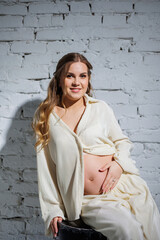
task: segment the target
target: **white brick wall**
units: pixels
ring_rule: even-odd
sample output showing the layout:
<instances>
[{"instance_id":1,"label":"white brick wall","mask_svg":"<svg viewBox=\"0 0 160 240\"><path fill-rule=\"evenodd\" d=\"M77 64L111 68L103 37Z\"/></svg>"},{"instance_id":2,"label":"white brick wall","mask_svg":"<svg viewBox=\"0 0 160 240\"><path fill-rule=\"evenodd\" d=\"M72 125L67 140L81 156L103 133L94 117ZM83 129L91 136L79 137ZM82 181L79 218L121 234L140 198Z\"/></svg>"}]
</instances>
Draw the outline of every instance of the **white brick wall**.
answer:
<instances>
[{"instance_id":1,"label":"white brick wall","mask_svg":"<svg viewBox=\"0 0 160 240\"><path fill-rule=\"evenodd\" d=\"M76 51L84 54L92 62L94 69L92 79L92 83L95 90L95 96L108 102L113 108L123 130L129 137L134 144L134 148L132 152L132 158L136 161L142 176L147 182L160 210L160 76L160 4L158 0L142 1L132 1L122 0L108 1L88 0L84 1L70 0L66 1L38 0L2 0L0 4L0 123L0 173L1 179L0 192L0 239L7 240L45 240L43 223L41 219L41 215L38 198L37 187L36 158L33 146L34 138L30 125L34 111L40 102L46 95L47 86L54 71L57 61L66 53Z\"/></svg>"}]
</instances>

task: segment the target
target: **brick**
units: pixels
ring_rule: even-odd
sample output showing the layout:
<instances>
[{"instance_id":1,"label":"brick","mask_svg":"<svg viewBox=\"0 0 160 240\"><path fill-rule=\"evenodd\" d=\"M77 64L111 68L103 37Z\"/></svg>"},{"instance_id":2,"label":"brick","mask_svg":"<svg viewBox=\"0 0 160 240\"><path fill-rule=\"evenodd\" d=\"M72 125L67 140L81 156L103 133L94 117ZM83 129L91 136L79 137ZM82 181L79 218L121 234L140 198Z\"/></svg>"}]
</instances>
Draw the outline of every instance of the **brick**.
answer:
<instances>
[{"instance_id":1,"label":"brick","mask_svg":"<svg viewBox=\"0 0 160 240\"><path fill-rule=\"evenodd\" d=\"M104 15L103 18L103 24L104 26L108 26L109 28L114 27L124 27L126 23L126 17L123 15Z\"/></svg>"},{"instance_id":2,"label":"brick","mask_svg":"<svg viewBox=\"0 0 160 240\"><path fill-rule=\"evenodd\" d=\"M34 240L48 240L48 237L46 237L43 235L36 235L38 234L34 235ZM29 235L28 233L27 238L27 240L33 240L33 235Z\"/></svg>"},{"instance_id":3,"label":"brick","mask_svg":"<svg viewBox=\"0 0 160 240\"><path fill-rule=\"evenodd\" d=\"M40 85L40 86L43 91L47 91L49 83L50 83L51 79L44 79L46 80L41 80ZM52 74L53 76L53 71Z\"/></svg>"},{"instance_id":4,"label":"brick","mask_svg":"<svg viewBox=\"0 0 160 240\"><path fill-rule=\"evenodd\" d=\"M13 44L12 42L11 48L11 52L16 53L45 53L46 51L46 45L45 43L41 43L25 42L14 42Z\"/></svg>"},{"instance_id":5,"label":"brick","mask_svg":"<svg viewBox=\"0 0 160 240\"><path fill-rule=\"evenodd\" d=\"M79 26L89 26L87 27L94 26L100 26L101 24L101 16L95 15L87 16L79 14L74 15L68 14L70 15L65 16L65 20L62 22L64 22L64 26L70 27L74 26L72 27ZM85 4L85 2L80 2L74 3L76 2L72 2L72 4L83 4L81 3ZM79 8L75 8L78 10L79 10ZM88 6L88 3L87 4Z\"/></svg>"},{"instance_id":6,"label":"brick","mask_svg":"<svg viewBox=\"0 0 160 240\"><path fill-rule=\"evenodd\" d=\"M159 129L160 126L159 117L155 117L151 116L153 117L147 117L133 118L135 119L131 118L124 118L120 120L121 125L123 128L130 129L152 129L154 130Z\"/></svg>"},{"instance_id":7,"label":"brick","mask_svg":"<svg viewBox=\"0 0 160 240\"><path fill-rule=\"evenodd\" d=\"M63 17L62 15L53 15L52 17L52 14L43 14L41 15L28 15L24 17L24 26L27 27L46 27L63 26L64 22Z\"/></svg>"},{"instance_id":8,"label":"brick","mask_svg":"<svg viewBox=\"0 0 160 240\"><path fill-rule=\"evenodd\" d=\"M153 12L154 13L158 12L159 14L160 10L160 3L155 1L151 1L153 2L147 2L147 4L145 4L142 2L136 2L135 5L135 11L139 13L139 12L143 12L148 13L149 11L149 13Z\"/></svg>"},{"instance_id":9,"label":"brick","mask_svg":"<svg viewBox=\"0 0 160 240\"><path fill-rule=\"evenodd\" d=\"M110 12L119 13L124 13L131 12L133 11L132 7L132 3L130 2L110 2L104 1L98 2L100 1L95 1L91 4L92 6L92 12L97 13L106 13Z\"/></svg>"},{"instance_id":10,"label":"brick","mask_svg":"<svg viewBox=\"0 0 160 240\"><path fill-rule=\"evenodd\" d=\"M8 191L9 185L9 183L4 181L4 180L1 175L2 180L1 178L0 192L4 191ZM1 202L3 200L1 199L0 199Z\"/></svg>"},{"instance_id":11,"label":"brick","mask_svg":"<svg viewBox=\"0 0 160 240\"><path fill-rule=\"evenodd\" d=\"M53 14L56 13L68 13L69 11L67 4L66 4L62 2L58 2L56 5L53 1L52 3L46 3L30 4L29 7L29 12L31 13L35 13L37 14L46 13L44 14L49 13Z\"/></svg>"},{"instance_id":12,"label":"brick","mask_svg":"<svg viewBox=\"0 0 160 240\"><path fill-rule=\"evenodd\" d=\"M138 130L140 128L138 119L134 118L129 118L125 119L127 118L124 118L120 119L120 124L123 129L130 129L133 130L131 129Z\"/></svg>"},{"instance_id":13,"label":"brick","mask_svg":"<svg viewBox=\"0 0 160 240\"><path fill-rule=\"evenodd\" d=\"M155 13L154 11L154 14L149 12L147 14L135 13L133 13L127 17L127 24L134 25L135 27L137 26L145 28L149 28L149 29L157 27L160 25L160 22L159 13Z\"/></svg>"},{"instance_id":14,"label":"brick","mask_svg":"<svg viewBox=\"0 0 160 240\"><path fill-rule=\"evenodd\" d=\"M54 15L52 16L51 17L51 26L58 26L56 27L60 26L63 26L64 24L63 15ZM39 19L39 25L43 25L41 26L45 25L46 27L47 23L47 19L44 18L44 15L43 17Z\"/></svg>"},{"instance_id":15,"label":"brick","mask_svg":"<svg viewBox=\"0 0 160 240\"><path fill-rule=\"evenodd\" d=\"M73 31L73 30L69 28L68 30L67 28L65 32L63 28L48 28L50 29L37 30L37 34L36 39L39 40L46 40L44 41L48 40L51 41L59 40L63 40L67 39L66 40L70 38L71 35L72 37Z\"/></svg>"},{"instance_id":16,"label":"brick","mask_svg":"<svg viewBox=\"0 0 160 240\"><path fill-rule=\"evenodd\" d=\"M159 67L160 59L160 55L156 54L153 54L151 55L148 54L144 56L144 64L148 66L149 64L149 66L153 65Z\"/></svg>"},{"instance_id":17,"label":"brick","mask_svg":"<svg viewBox=\"0 0 160 240\"><path fill-rule=\"evenodd\" d=\"M147 171L143 170L142 173L142 177L146 179L147 177L149 183L151 181L155 181L159 182L159 176L160 178L158 171Z\"/></svg>"},{"instance_id":18,"label":"brick","mask_svg":"<svg viewBox=\"0 0 160 240\"><path fill-rule=\"evenodd\" d=\"M26 240L25 234L24 236L23 234L13 235L11 233L11 235L4 233L0 233L0 240Z\"/></svg>"},{"instance_id":19,"label":"brick","mask_svg":"<svg viewBox=\"0 0 160 240\"><path fill-rule=\"evenodd\" d=\"M131 105L121 105L117 104L113 106L113 108L115 111L117 115L117 117L126 117L124 118L131 117L135 117L137 114L137 107L134 105L129 104Z\"/></svg>"},{"instance_id":20,"label":"brick","mask_svg":"<svg viewBox=\"0 0 160 240\"><path fill-rule=\"evenodd\" d=\"M127 47L128 49L130 45L129 41L128 43L121 43L121 47L123 48L123 51L120 51L115 54L114 53L107 56L104 61L105 66L109 68L110 69L120 69L122 72L122 69L127 70L128 67L130 71L131 70L135 68L140 66L141 64L142 66L142 56L138 53L134 53L128 54L127 51ZM103 57L104 52L106 52L105 50L102 54ZM123 82L125 83L124 79Z\"/></svg>"},{"instance_id":21,"label":"brick","mask_svg":"<svg viewBox=\"0 0 160 240\"><path fill-rule=\"evenodd\" d=\"M8 206L6 207L1 209L1 216L7 216L9 218L25 218L23 219L28 218L32 218L34 214L35 215L37 216L41 215L40 209L36 207L37 208L30 207L20 206L16 207L18 206L10 206L8 207Z\"/></svg>"},{"instance_id":22,"label":"brick","mask_svg":"<svg viewBox=\"0 0 160 240\"><path fill-rule=\"evenodd\" d=\"M56 58L56 53L57 51L60 52L64 52L62 53L66 52L66 48L68 52L81 52L86 50L87 48L87 47L84 41L78 40L80 41L74 41L68 40L64 42L62 41L48 42L47 47L47 52L52 53L54 53L53 57L52 57L54 62L57 62L59 58L63 56L60 56L58 54Z\"/></svg>"},{"instance_id":23,"label":"brick","mask_svg":"<svg viewBox=\"0 0 160 240\"><path fill-rule=\"evenodd\" d=\"M23 171L23 179L29 182L36 181L37 181L37 170L31 170L27 169Z\"/></svg>"},{"instance_id":24,"label":"brick","mask_svg":"<svg viewBox=\"0 0 160 240\"><path fill-rule=\"evenodd\" d=\"M15 111L15 115L13 115L13 117L14 121L12 125L15 124L20 124L20 122L16 122L16 119L22 117L21 110L22 110L28 107L32 103L37 102L38 99L39 101L43 99L43 92L39 94L37 93L36 95L30 94L25 94L9 92L8 96L7 94L2 92L0 95L0 101L4 106L8 106L9 105L14 107ZM28 121L22 121L26 119L24 118L21 120L23 128L25 126L27 125L24 124L28 124L27 127L28 128L30 128ZM3 124L0 124L0 126L4 126L3 125L8 129L4 124L8 121L8 126L10 126L11 120L12 119L6 119L5 120ZM21 107L19 104L21 101ZM4 119L0 119L3 121ZM37 108L33 109L36 110L36 109ZM34 103L33 106L34 108Z\"/></svg>"},{"instance_id":25,"label":"brick","mask_svg":"<svg viewBox=\"0 0 160 240\"><path fill-rule=\"evenodd\" d=\"M39 199L37 195L37 197L27 196L24 198L24 205L26 206L35 207L39 206ZM37 232L39 232L38 230Z\"/></svg>"},{"instance_id":26,"label":"brick","mask_svg":"<svg viewBox=\"0 0 160 240\"><path fill-rule=\"evenodd\" d=\"M28 2L26 3L31 2L35 2L39 3L40 2L44 2L44 0L19 0L19 2L25 2L23 3Z\"/></svg>"},{"instance_id":27,"label":"brick","mask_svg":"<svg viewBox=\"0 0 160 240\"><path fill-rule=\"evenodd\" d=\"M137 67L137 72L134 72L134 70L130 71L132 72L127 72L128 76L128 79L126 78L128 82L125 82L124 85L124 89L127 91L131 91L128 89L132 89L132 93L134 91L134 92L138 90L139 89L142 91L140 97L141 104L146 104L145 97L143 100L142 94L146 95L148 91L149 92L154 90L155 91L160 88L160 82L158 81L157 81L159 74L157 73L156 75L156 70L158 70L159 69L155 67L155 72L151 74L152 70L147 69L147 67L143 67L141 68L145 71L146 68L146 72L140 71L140 67ZM135 97L138 93L133 93L132 95L134 96L134 100L136 100ZM150 103L153 104L153 101ZM138 104L138 103L139 102L135 103ZM133 90L134 88L135 90ZM132 100L132 97L131 98Z\"/></svg>"},{"instance_id":28,"label":"brick","mask_svg":"<svg viewBox=\"0 0 160 240\"><path fill-rule=\"evenodd\" d=\"M0 30L0 41L6 41L21 40L34 40L34 33L32 29L19 28L15 30Z\"/></svg>"},{"instance_id":29,"label":"brick","mask_svg":"<svg viewBox=\"0 0 160 240\"><path fill-rule=\"evenodd\" d=\"M24 118L31 118L32 120L33 116L33 115L35 111L40 103L40 99L37 99L37 100L29 102L24 106L22 107L23 111L23 114ZM30 125L30 121L31 121L30 119L29 123Z\"/></svg>"},{"instance_id":30,"label":"brick","mask_svg":"<svg viewBox=\"0 0 160 240\"><path fill-rule=\"evenodd\" d=\"M134 95L135 96L130 97L130 103L133 104L147 104L149 102L151 104L159 104L159 100L160 98L158 89L157 91L154 91L154 95L152 91L139 91L141 90L137 91Z\"/></svg>"},{"instance_id":31,"label":"brick","mask_svg":"<svg viewBox=\"0 0 160 240\"><path fill-rule=\"evenodd\" d=\"M124 104L127 104L128 102L128 95L122 92L123 91L110 92L98 90L95 91L96 97L96 98L101 99L105 101L109 104L115 104L117 103L122 104L120 103Z\"/></svg>"},{"instance_id":32,"label":"brick","mask_svg":"<svg viewBox=\"0 0 160 240\"><path fill-rule=\"evenodd\" d=\"M136 44L130 47L130 51L148 52L156 52L158 51L159 53L160 49L160 41L155 39L150 39L150 40L142 38L144 39L142 40L140 40L136 42Z\"/></svg>"},{"instance_id":33,"label":"brick","mask_svg":"<svg viewBox=\"0 0 160 240\"><path fill-rule=\"evenodd\" d=\"M92 84L94 88L96 91L99 90L121 90L122 86L122 81L118 78L116 79L110 72L110 70L106 69L103 67L98 67L98 69L96 68L94 68L94 76L92 76ZM97 80L98 78L98 82ZM104 93L105 95L105 92Z\"/></svg>"},{"instance_id":34,"label":"brick","mask_svg":"<svg viewBox=\"0 0 160 240\"><path fill-rule=\"evenodd\" d=\"M138 107L139 111L140 116L141 115L146 115L144 116L149 115L150 115L154 116L152 115L159 116L160 114L160 106L158 105L151 104L153 105L149 104L146 104L148 105L142 105Z\"/></svg>"},{"instance_id":35,"label":"brick","mask_svg":"<svg viewBox=\"0 0 160 240\"><path fill-rule=\"evenodd\" d=\"M3 179L10 184L12 181L19 181L20 179L21 172L17 169L13 170L13 167L12 169L6 168L5 167L2 171L2 169L0 170L1 178ZM5 162L5 160L6 156L5 156L1 158L4 158L3 162ZM9 188L10 190L10 187Z\"/></svg>"},{"instance_id":36,"label":"brick","mask_svg":"<svg viewBox=\"0 0 160 240\"><path fill-rule=\"evenodd\" d=\"M131 141L137 141L142 143L146 142L153 143L159 143L160 141L160 131L158 130L151 130L141 129L136 131L133 129L131 130L127 130L128 134L128 135L131 139Z\"/></svg>"},{"instance_id":37,"label":"brick","mask_svg":"<svg viewBox=\"0 0 160 240\"><path fill-rule=\"evenodd\" d=\"M52 16L50 15L44 14L46 15L42 15L38 16L38 24L36 24L40 27L48 27L52 26L52 20L51 22ZM57 19L61 17L59 16L57 16ZM55 25L57 26L56 22Z\"/></svg>"},{"instance_id":38,"label":"brick","mask_svg":"<svg viewBox=\"0 0 160 240\"><path fill-rule=\"evenodd\" d=\"M157 194L155 193L159 192L159 190L160 182L148 182L148 186L152 195Z\"/></svg>"},{"instance_id":39,"label":"brick","mask_svg":"<svg viewBox=\"0 0 160 240\"><path fill-rule=\"evenodd\" d=\"M86 13L90 13L90 9L89 4L87 1L73 2L73 1L70 3L71 13L75 13L79 12L77 13L81 12Z\"/></svg>"},{"instance_id":40,"label":"brick","mask_svg":"<svg viewBox=\"0 0 160 240\"><path fill-rule=\"evenodd\" d=\"M0 79L3 80L7 80L8 76L6 67L0 67Z\"/></svg>"},{"instance_id":41,"label":"brick","mask_svg":"<svg viewBox=\"0 0 160 240\"><path fill-rule=\"evenodd\" d=\"M10 92L12 91L13 92L26 94L24 93L36 93L38 91L40 92L41 90L39 85L40 84L35 81L31 81L33 82L29 81L31 80L21 79L21 82L19 83L15 81L10 81L6 82L5 86L1 90L5 91L9 88L11 89Z\"/></svg>"},{"instance_id":42,"label":"brick","mask_svg":"<svg viewBox=\"0 0 160 240\"><path fill-rule=\"evenodd\" d=\"M8 67L8 65L17 66L21 66L22 62L22 57L17 55L11 55L1 56L0 54L0 68L1 66L4 67L2 66Z\"/></svg>"},{"instance_id":43,"label":"brick","mask_svg":"<svg viewBox=\"0 0 160 240\"><path fill-rule=\"evenodd\" d=\"M137 30L133 27L132 28L127 26L127 23L126 25L120 28L114 27L109 28L106 26L99 27L97 26L91 26L89 32L87 26L80 27L82 26L78 26L74 29L74 33L73 34L69 36L73 36L73 38L77 40L78 39L92 39L99 38L99 37L108 39L112 38L116 38L127 39L133 38L133 36L137 34Z\"/></svg>"},{"instance_id":44,"label":"brick","mask_svg":"<svg viewBox=\"0 0 160 240\"><path fill-rule=\"evenodd\" d=\"M37 191L37 185L36 183L32 183L22 182L20 183L13 183L13 185L12 192L15 193L28 194L26 193L31 194L37 193L38 189Z\"/></svg>"},{"instance_id":45,"label":"brick","mask_svg":"<svg viewBox=\"0 0 160 240\"><path fill-rule=\"evenodd\" d=\"M8 73L8 77L11 79L21 79L19 78L26 79L35 79L48 78L48 70L47 66L28 66L28 65L21 68L16 67L14 68L9 70Z\"/></svg>"},{"instance_id":46,"label":"brick","mask_svg":"<svg viewBox=\"0 0 160 240\"><path fill-rule=\"evenodd\" d=\"M5 14L9 15L7 14L13 15L17 15L15 16L20 15L26 15L27 13L27 7L24 5L17 5L19 4L9 5L8 6L4 5L3 7L2 3L0 9L0 14Z\"/></svg>"},{"instance_id":47,"label":"brick","mask_svg":"<svg viewBox=\"0 0 160 240\"><path fill-rule=\"evenodd\" d=\"M14 220L2 220L1 218L0 227L1 231L3 232L10 233L14 235L15 234L23 233L25 229L25 224L23 220L22 221L16 220L18 221Z\"/></svg>"},{"instance_id":48,"label":"brick","mask_svg":"<svg viewBox=\"0 0 160 240\"><path fill-rule=\"evenodd\" d=\"M132 38L128 39L122 39L118 38L120 39L91 39L89 42L89 48L90 50L100 52L100 56L104 58L105 60L109 60L111 59L115 65L119 64L123 64L120 62L123 61L126 65L128 62L128 65L131 64L139 63L139 61L142 61L142 56L138 53L132 52L128 53L128 50L133 43L133 39Z\"/></svg>"},{"instance_id":49,"label":"brick","mask_svg":"<svg viewBox=\"0 0 160 240\"><path fill-rule=\"evenodd\" d=\"M13 106L1 106L0 109L1 109L0 113L0 117L8 118L14 115L15 113L15 111L13 110L15 110ZM5 87L0 88L3 89L5 89Z\"/></svg>"},{"instance_id":50,"label":"brick","mask_svg":"<svg viewBox=\"0 0 160 240\"><path fill-rule=\"evenodd\" d=\"M158 159L158 155L157 157L155 156L150 157L152 158L147 157L149 158L145 158L144 156L140 158L139 158L137 162L140 167L142 167L143 170L145 170L149 169L149 171L157 171L158 167L159 169L160 164Z\"/></svg>"},{"instance_id":51,"label":"brick","mask_svg":"<svg viewBox=\"0 0 160 240\"><path fill-rule=\"evenodd\" d=\"M20 16L0 16L0 27L3 28L7 28L18 27L22 27L22 17Z\"/></svg>"},{"instance_id":52,"label":"brick","mask_svg":"<svg viewBox=\"0 0 160 240\"><path fill-rule=\"evenodd\" d=\"M4 149L2 149L6 143L6 138L7 132L3 130L5 129L6 130L8 130L8 129L11 124L12 120L10 119L5 119L5 120L4 122L4 118L0 118L0 145L2 150ZM1 154L3 154L2 152ZM1 103L2 105L2 102Z\"/></svg>"},{"instance_id":53,"label":"brick","mask_svg":"<svg viewBox=\"0 0 160 240\"><path fill-rule=\"evenodd\" d=\"M142 143L137 143L133 142L135 143L132 142L133 146L133 149L131 151L131 156L134 160L138 159L136 158L140 156L143 154L144 148L144 144Z\"/></svg>"},{"instance_id":54,"label":"brick","mask_svg":"<svg viewBox=\"0 0 160 240\"><path fill-rule=\"evenodd\" d=\"M54 55L51 55L51 52L49 56L48 54L43 55L45 54L40 54L34 53L36 54L25 55L24 58L24 62L25 66L30 65L35 65L36 62L36 65L47 65L52 63L52 59L54 58ZM39 50L40 52L40 49Z\"/></svg>"},{"instance_id":55,"label":"brick","mask_svg":"<svg viewBox=\"0 0 160 240\"><path fill-rule=\"evenodd\" d=\"M51 79L56 68L56 63L54 63L50 66L49 67L49 76L51 76ZM46 87L48 87L47 85Z\"/></svg>"},{"instance_id":56,"label":"brick","mask_svg":"<svg viewBox=\"0 0 160 240\"><path fill-rule=\"evenodd\" d=\"M144 146L144 152L147 156L152 157L154 155L159 155L160 154L160 150L159 143L145 143Z\"/></svg>"},{"instance_id":57,"label":"brick","mask_svg":"<svg viewBox=\"0 0 160 240\"><path fill-rule=\"evenodd\" d=\"M19 196L14 194L11 192L6 192L8 191L2 192L1 190L1 196L0 200L1 208L3 205L3 207L7 205L10 206L15 206L19 205Z\"/></svg>"},{"instance_id":58,"label":"brick","mask_svg":"<svg viewBox=\"0 0 160 240\"><path fill-rule=\"evenodd\" d=\"M160 209L160 194L156 194L154 198L157 205L158 209ZM159 192L159 191L158 190L158 192Z\"/></svg>"},{"instance_id":59,"label":"brick","mask_svg":"<svg viewBox=\"0 0 160 240\"><path fill-rule=\"evenodd\" d=\"M26 228L27 235L28 234L37 234L38 231L39 234L43 234L44 232L44 224L41 220L40 222L40 219L39 219L34 218L30 219L30 221L27 221Z\"/></svg>"},{"instance_id":60,"label":"brick","mask_svg":"<svg viewBox=\"0 0 160 240\"><path fill-rule=\"evenodd\" d=\"M28 16L24 16L24 27L38 27L38 19L36 15L26 15Z\"/></svg>"},{"instance_id":61,"label":"brick","mask_svg":"<svg viewBox=\"0 0 160 240\"><path fill-rule=\"evenodd\" d=\"M9 44L4 43L0 43L0 55L7 55L9 51Z\"/></svg>"}]
</instances>

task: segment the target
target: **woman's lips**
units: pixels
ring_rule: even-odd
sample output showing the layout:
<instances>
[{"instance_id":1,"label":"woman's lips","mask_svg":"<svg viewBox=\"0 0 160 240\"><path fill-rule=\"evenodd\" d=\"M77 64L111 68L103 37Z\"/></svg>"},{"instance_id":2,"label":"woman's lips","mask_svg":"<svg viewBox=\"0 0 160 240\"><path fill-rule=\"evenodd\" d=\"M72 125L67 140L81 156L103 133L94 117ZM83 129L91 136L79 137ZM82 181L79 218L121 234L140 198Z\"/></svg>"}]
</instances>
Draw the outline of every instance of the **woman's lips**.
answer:
<instances>
[{"instance_id":1,"label":"woman's lips","mask_svg":"<svg viewBox=\"0 0 160 240\"><path fill-rule=\"evenodd\" d=\"M78 92L82 89L79 88L70 88L72 92Z\"/></svg>"}]
</instances>

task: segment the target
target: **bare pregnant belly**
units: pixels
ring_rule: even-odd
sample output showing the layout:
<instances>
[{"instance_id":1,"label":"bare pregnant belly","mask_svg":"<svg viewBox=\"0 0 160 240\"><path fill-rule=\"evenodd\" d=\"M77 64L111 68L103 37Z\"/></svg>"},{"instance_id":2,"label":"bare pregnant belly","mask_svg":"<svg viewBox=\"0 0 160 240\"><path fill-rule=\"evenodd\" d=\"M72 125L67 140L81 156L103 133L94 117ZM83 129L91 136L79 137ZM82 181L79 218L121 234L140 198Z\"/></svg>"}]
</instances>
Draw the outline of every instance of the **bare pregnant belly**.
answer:
<instances>
[{"instance_id":1,"label":"bare pregnant belly","mask_svg":"<svg viewBox=\"0 0 160 240\"><path fill-rule=\"evenodd\" d=\"M84 161L84 195L98 195L102 193L100 192L102 184L106 176L107 172L108 171L100 172L99 173L99 169L107 163L111 162L113 157L113 155L106 155L100 156L102 155L96 155L88 154L84 153L83 157Z\"/></svg>"}]
</instances>

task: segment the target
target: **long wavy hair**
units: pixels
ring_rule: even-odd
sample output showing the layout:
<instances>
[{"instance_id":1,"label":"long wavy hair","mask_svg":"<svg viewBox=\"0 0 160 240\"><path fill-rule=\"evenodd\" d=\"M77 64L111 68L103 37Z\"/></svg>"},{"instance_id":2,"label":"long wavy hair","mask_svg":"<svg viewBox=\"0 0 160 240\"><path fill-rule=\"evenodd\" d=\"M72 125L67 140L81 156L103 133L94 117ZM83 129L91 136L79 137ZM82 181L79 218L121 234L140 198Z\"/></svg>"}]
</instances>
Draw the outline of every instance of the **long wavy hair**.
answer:
<instances>
[{"instance_id":1,"label":"long wavy hair","mask_svg":"<svg viewBox=\"0 0 160 240\"><path fill-rule=\"evenodd\" d=\"M35 112L32 123L32 127L34 131L36 136L36 141L35 146L36 150L38 146L41 145L41 149L48 144L50 136L49 135L49 116L53 109L56 105L65 107L63 101L63 94L62 89L60 85L60 80L62 80L65 78L69 68L72 63L77 62L81 62L87 65L89 78L88 87L86 93L90 96L92 96L92 91L93 89L90 82L92 66L88 60L81 54L77 53L69 53L65 55L58 61L56 68L56 70L53 74L53 77L50 82L48 88L47 92L47 96L45 100L41 102Z\"/></svg>"}]
</instances>

